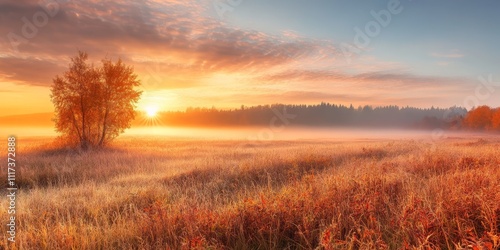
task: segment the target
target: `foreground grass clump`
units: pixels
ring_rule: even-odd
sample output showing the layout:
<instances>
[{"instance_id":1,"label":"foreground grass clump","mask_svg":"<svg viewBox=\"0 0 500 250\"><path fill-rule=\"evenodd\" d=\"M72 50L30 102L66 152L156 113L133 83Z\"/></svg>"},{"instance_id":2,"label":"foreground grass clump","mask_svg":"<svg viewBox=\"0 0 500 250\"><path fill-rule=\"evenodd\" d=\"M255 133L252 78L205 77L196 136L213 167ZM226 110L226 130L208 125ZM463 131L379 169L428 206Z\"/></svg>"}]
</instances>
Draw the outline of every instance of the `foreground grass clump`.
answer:
<instances>
[{"instance_id":1,"label":"foreground grass clump","mask_svg":"<svg viewBox=\"0 0 500 250\"><path fill-rule=\"evenodd\" d=\"M17 245L8 245L6 239L1 242L0 248L43 249L498 249L500 245L500 141L449 139L433 144L421 141L333 142L309 141L272 142L253 145L231 141L157 141L128 138L118 141L113 148L100 152L76 152L65 150L52 150L42 142L34 141L18 151L23 160L22 171L18 181L24 185L19 195ZM0 216L6 219L6 211L0 209ZM6 199L0 205L7 207Z\"/></svg>"}]
</instances>

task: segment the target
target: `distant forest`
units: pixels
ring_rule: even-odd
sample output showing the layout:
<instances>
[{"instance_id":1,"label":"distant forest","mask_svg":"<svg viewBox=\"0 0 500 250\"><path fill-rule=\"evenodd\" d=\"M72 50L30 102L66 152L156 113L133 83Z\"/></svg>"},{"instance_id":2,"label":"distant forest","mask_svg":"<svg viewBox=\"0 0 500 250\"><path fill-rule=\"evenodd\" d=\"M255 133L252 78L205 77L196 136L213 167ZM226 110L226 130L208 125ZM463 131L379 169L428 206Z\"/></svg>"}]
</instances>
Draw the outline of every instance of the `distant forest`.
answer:
<instances>
[{"instance_id":1,"label":"distant forest","mask_svg":"<svg viewBox=\"0 0 500 250\"><path fill-rule=\"evenodd\" d=\"M298 126L322 126L377 127L412 128L432 129L437 128L458 129L467 113L466 109L461 107L441 108L430 107L426 109L411 107L385 106L375 107L367 105L358 107L332 104L323 102L317 105L287 105L281 104L263 105L248 107L242 106L238 109L221 110L214 108L188 108L184 111L165 112L160 115L157 122L163 125L176 126Z\"/></svg>"}]
</instances>

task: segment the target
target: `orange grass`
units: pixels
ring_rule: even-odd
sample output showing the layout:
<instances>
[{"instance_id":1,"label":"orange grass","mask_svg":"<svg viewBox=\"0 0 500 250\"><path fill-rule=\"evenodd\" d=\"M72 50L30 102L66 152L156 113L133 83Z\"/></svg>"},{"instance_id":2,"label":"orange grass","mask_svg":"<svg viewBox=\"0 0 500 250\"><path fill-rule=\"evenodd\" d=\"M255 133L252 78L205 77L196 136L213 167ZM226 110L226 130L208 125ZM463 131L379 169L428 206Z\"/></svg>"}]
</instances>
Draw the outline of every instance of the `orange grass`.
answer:
<instances>
[{"instance_id":1,"label":"orange grass","mask_svg":"<svg viewBox=\"0 0 500 250\"><path fill-rule=\"evenodd\" d=\"M500 249L500 142L495 140L449 139L438 141L435 145L425 141L322 142L316 141L267 142L254 145L236 141L168 141L130 138L120 139L111 148L98 152L78 152L62 149L38 139L24 141L20 138L18 153L21 171L17 181L22 185L18 198L17 211L18 224L16 245L8 244L4 231L0 249L13 249ZM7 209L0 209L0 218L7 218ZM1 199L0 207L7 208L7 199Z\"/></svg>"}]
</instances>

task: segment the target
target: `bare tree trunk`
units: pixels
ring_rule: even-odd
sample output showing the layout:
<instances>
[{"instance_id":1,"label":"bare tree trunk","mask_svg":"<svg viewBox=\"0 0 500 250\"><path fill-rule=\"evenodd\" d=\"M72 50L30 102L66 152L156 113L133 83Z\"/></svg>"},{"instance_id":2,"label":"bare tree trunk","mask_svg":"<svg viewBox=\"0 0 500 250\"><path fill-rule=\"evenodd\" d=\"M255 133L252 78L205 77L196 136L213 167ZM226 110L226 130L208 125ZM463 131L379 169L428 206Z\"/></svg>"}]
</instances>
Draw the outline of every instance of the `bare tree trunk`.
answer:
<instances>
[{"instance_id":1,"label":"bare tree trunk","mask_svg":"<svg viewBox=\"0 0 500 250\"><path fill-rule=\"evenodd\" d=\"M100 137L99 144L99 146L103 146L105 141L107 129L107 125L109 112L110 108L110 102L111 94L109 89L109 85L106 87L104 99L105 97L106 99L105 112L103 122L103 128L102 133ZM107 84L106 81L105 84Z\"/></svg>"},{"instance_id":2,"label":"bare tree trunk","mask_svg":"<svg viewBox=\"0 0 500 250\"><path fill-rule=\"evenodd\" d=\"M80 141L82 140L82 136L80 131L78 127L78 126L74 113L72 115L73 121L73 125L75 128L77 132L78 137L80 140Z\"/></svg>"},{"instance_id":3,"label":"bare tree trunk","mask_svg":"<svg viewBox=\"0 0 500 250\"><path fill-rule=\"evenodd\" d=\"M85 111L83 103L83 95L80 95L80 105L82 117L82 136L80 144L83 149L87 149L88 147L88 141L85 128L86 127L85 118Z\"/></svg>"},{"instance_id":4,"label":"bare tree trunk","mask_svg":"<svg viewBox=\"0 0 500 250\"><path fill-rule=\"evenodd\" d=\"M109 110L109 105L106 105L106 108L103 123L103 128L99 143L99 146L103 146L106 134L107 126L107 122Z\"/></svg>"}]
</instances>

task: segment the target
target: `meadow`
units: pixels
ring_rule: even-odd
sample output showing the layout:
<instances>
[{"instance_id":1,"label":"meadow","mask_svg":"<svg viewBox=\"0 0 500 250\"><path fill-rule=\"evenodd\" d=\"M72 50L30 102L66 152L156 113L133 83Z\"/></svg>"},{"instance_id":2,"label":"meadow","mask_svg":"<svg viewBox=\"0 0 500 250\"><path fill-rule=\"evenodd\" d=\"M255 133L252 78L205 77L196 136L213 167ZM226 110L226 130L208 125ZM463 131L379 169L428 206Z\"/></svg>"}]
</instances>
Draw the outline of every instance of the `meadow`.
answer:
<instances>
[{"instance_id":1,"label":"meadow","mask_svg":"<svg viewBox=\"0 0 500 250\"><path fill-rule=\"evenodd\" d=\"M16 180L21 188L18 198L16 245L9 244L5 236L0 243L0 249L500 249L500 138L447 138L436 141L387 139L347 141L321 140L274 141L254 143L239 141L162 139L128 136L116 140L109 148L99 151L81 152L59 147L45 138L20 139L17 157L21 168ZM8 200L2 197L0 204L0 218L7 218Z\"/></svg>"}]
</instances>

